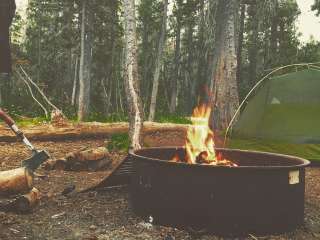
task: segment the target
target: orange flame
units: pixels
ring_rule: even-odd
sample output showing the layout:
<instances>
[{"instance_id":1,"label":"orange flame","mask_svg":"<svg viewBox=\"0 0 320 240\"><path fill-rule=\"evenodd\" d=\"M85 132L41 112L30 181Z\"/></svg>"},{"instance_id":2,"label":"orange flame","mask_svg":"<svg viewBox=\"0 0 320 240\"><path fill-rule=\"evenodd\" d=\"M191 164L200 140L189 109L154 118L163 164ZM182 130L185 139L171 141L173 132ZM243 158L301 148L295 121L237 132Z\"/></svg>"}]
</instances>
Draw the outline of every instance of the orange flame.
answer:
<instances>
[{"instance_id":1,"label":"orange flame","mask_svg":"<svg viewBox=\"0 0 320 240\"><path fill-rule=\"evenodd\" d=\"M213 160L215 159L214 140L214 135L213 131L209 127L209 120L211 112L211 108L208 106L203 104L195 108L192 115L191 120L193 125L188 129L186 143L185 145L186 149L186 161L193 164L197 163L197 158L200 158L206 161L207 159Z\"/></svg>"},{"instance_id":2,"label":"orange flame","mask_svg":"<svg viewBox=\"0 0 320 240\"><path fill-rule=\"evenodd\" d=\"M186 156L184 160L188 163L193 164L203 164L216 165L237 166L237 165L228 160L224 159L223 155L220 152L216 157L214 138L214 132L210 129L209 124L211 112L211 107L205 104L202 104L194 109L191 119L192 123L192 126L188 128L185 146L186 152ZM176 154L171 161L173 162L177 162L181 161L178 154Z\"/></svg>"},{"instance_id":3,"label":"orange flame","mask_svg":"<svg viewBox=\"0 0 320 240\"><path fill-rule=\"evenodd\" d=\"M171 162L179 162L180 160L180 158L177 152L172 159Z\"/></svg>"}]
</instances>

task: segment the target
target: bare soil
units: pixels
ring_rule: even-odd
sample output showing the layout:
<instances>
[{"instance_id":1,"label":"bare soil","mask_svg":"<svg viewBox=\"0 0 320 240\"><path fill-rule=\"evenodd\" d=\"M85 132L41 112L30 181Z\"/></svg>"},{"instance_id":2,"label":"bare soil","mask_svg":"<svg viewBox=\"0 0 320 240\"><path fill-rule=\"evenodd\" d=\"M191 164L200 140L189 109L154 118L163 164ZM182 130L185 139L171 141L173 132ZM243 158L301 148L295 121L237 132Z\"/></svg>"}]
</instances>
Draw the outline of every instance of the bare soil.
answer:
<instances>
[{"instance_id":1,"label":"bare soil","mask_svg":"<svg viewBox=\"0 0 320 240\"><path fill-rule=\"evenodd\" d=\"M76 193L62 197L61 192L70 185L75 185L77 190L86 188L95 184L103 179L105 172L82 172L46 171L41 169L37 172L48 176L44 179L37 178L34 185L42 192L41 204L30 214L22 215L0 212L0 240L32 239L42 239L80 239L93 240L97 239L114 240L129 240L134 239L149 240L187 240L191 239L210 240L223 239L223 238L208 234L148 224L138 217L134 215L130 207L128 191L127 187L111 189L101 193L91 192L82 194ZM240 239L311 239L320 239L320 168L308 168L306 176L306 207L305 225L290 233L274 236L257 237L252 235ZM43 148L50 152L54 158L59 158L70 152L88 147L105 146L104 139L88 139L86 140L73 140L54 142L34 142L39 149ZM6 170L18 167L21 161L29 156L28 150L20 143L0 143L0 170ZM144 137L147 146L159 146L169 144L168 139L173 139L177 142L182 143L184 134L159 130ZM126 153L116 152L111 154L113 158L123 158Z\"/></svg>"}]
</instances>

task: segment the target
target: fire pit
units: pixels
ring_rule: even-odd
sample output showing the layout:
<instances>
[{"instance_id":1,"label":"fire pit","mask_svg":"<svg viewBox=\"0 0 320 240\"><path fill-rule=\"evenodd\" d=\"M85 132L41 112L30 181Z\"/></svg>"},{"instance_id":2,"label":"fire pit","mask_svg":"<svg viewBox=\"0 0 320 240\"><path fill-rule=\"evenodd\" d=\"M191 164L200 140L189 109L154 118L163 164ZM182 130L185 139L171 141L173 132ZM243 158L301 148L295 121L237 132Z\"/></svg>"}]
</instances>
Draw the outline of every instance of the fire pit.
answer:
<instances>
[{"instance_id":1,"label":"fire pit","mask_svg":"<svg viewBox=\"0 0 320 240\"><path fill-rule=\"evenodd\" d=\"M184 148L172 148L148 148L139 150L131 154L135 174L132 179L131 188L131 198L134 211L139 215L158 224L174 226L185 226L212 231L222 234L236 234L253 233L260 234L290 231L304 222L305 168L310 162L300 158L284 155L259 152L224 149L215 149L216 153L237 165L231 166L219 166L195 164L189 164L182 162L173 162L172 159L178 154L180 159L185 159L186 152Z\"/></svg>"}]
</instances>

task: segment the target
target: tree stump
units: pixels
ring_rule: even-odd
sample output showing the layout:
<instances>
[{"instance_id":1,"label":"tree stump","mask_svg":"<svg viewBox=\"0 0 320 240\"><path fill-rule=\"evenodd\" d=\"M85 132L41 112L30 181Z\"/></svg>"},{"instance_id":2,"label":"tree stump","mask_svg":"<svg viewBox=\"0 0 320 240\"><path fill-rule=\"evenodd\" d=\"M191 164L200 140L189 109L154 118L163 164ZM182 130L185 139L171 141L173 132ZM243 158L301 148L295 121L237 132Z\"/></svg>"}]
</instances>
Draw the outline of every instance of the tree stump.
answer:
<instances>
[{"instance_id":1,"label":"tree stump","mask_svg":"<svg viewBox=\"0 0 320 240\"><path fill-rule=\"evenodd\" d=\"M40 200L40 193L38 189L32 187L31 191L25 194L16 196L9 198L4 199L0 199L0 210L6 212L26 213L31 212L32 208L33 210L35 206L37 206Z\"/></svg>"},{"instance_id":2,"label":"tree stump","mask_svg":"<svg viewBox=\"0 0 320 240\"><path fill-rule=\"evenodd\" d=\"M4 171L0 172L0 196L7 196L12 195L23 194L28 192L32 189L33 185L33 172L28 169L24 167L23 167L15 169L6 171Z\"/></svg>"}]
</instances>

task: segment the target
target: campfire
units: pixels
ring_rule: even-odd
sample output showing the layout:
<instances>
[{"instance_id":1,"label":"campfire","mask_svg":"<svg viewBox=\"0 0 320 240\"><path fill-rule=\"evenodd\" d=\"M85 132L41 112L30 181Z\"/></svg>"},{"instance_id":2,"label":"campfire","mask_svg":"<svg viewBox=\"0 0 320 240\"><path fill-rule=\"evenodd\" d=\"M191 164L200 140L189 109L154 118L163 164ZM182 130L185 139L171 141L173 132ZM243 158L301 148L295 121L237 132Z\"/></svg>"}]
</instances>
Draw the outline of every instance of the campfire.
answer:
<instances>
[{"instance_id":1,"label":"campfire","mask_svg":"<svg viewBox=\"0 0 320 240\"><path fill-rule=\"evenodd\" d=\"M291 231L304 223L304 206L305 168L310 163L306 160L292 156L263 152L222 148L218 148L214 141L216 138L209 124L211 120L212 109L206 105L201 105L193 110L192 121L193 125L188 129L184 147L165 147L143 148L129 154L134 172L130 187L131 203L135 213L147 220L152 219L153 223L169 226L201 229L223 235L238 235L276 233Z\"/></svg>"},{"instance_id":2,"label":"campfire","mask_svg":"<svg viewBox=\"0 0 320 240\"><path fill-rule=\"evenodd\" d=\"M214 133L210 128L210 124L209 124L211 112L211 107L206 104L201 104L193 110L193 113L191 118L192 126L188 128L185 145L186 154L184 158L181 158L177 152L171 161L176 162L185 162L191 164L203 164L219 166L226 166L235 167L238 165L231 161L224 158L221 153L217 154L215 150Z\"/></svg>"}]
</instances>

